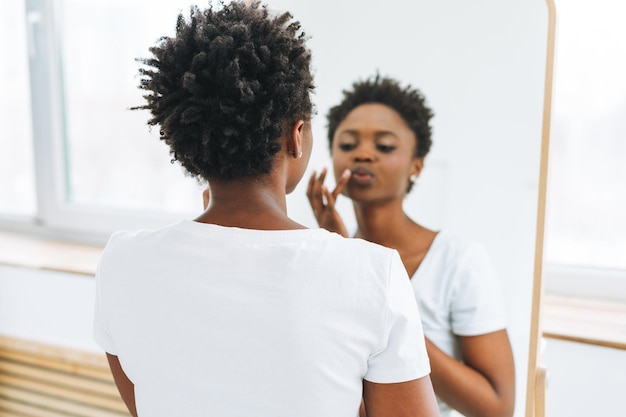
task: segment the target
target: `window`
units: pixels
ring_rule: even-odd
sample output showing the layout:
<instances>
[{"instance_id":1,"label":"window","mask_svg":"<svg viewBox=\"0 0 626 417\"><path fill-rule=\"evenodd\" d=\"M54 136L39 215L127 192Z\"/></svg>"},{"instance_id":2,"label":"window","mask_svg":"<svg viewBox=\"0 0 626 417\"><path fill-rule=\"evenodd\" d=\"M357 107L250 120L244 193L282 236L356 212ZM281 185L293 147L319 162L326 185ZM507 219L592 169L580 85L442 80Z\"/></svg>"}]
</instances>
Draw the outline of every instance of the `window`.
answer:
<instances>
[{"instance_id":1,"label":"window","mask_svg":"<svg viewBox=\"0 0 626 417\"><path fill-rule=\"evenodd\" d=\"M164 211L185 212L198 205L199 199L198 185L183 176L182 170L165 167L170 161L168 149L158 138L158 130L151 132L146 125L149 113L127 109L143 103L136 76L139 65L134 58L149 56L148 47L153 45L165 28L169 27L173 36L176 13L182 9L187 14L190 2L159 2L140 0L95 1L91 0L65 0L61 10L63 87L65 106L65 141L68 181L67 199L70 203L85 206L111 207L139 211ZM84 16L98 16L88 20Z\"/></svg>"},{"instance_id":2,"label":"window","mask_svg":"<svg viewBox=\"0 0 626 417\"><path fill-rule=\"evenodd\" d=\"M13 215L30 217L36 214L35 183L31 124L28 68L28 47L24 23L25 19L23 2L17 1L1 0L0 5L0 26L4 32L0 38L0 89L2 97L0 105L0 179L0 212Z\"/></svg>"},{"instance_id":3,"label":"window","mask_svg":"<svg viewBox=\"0 0 626 417\"><path fill-rule=\"evenodd\" d=\"M2 93L0 100L0 145L4 151L0 161L0 222L9 229L19 228L41 230L40 225L57 236L102 242L111 230L130 227L149 227L170 221L176 217L197 212L202 203L201 185L186 177L181 167L171 167L168 147L158 140L158 131L151 131L146 124L150 114L143 111L130 111L130 107L143 104L137 75L140 65L135 59L149 56L149 48L163 35L174 35L177 13L188 13L193 0L158 2L150 0L0 0L0 89Z\"/></svg>"},{"instance_id":4,"label":"window","mask_svg":"<svg viewBox=\"0 0 626 417\"><path fill-rule=\"evenodd\" d=\"M557 271L558 286L548 283L548 289L564 286L573 292L581 276L594 277L594 296L602 290L609 292L608 296L618 296L613 290L617 281L626 282L626 151L626 28L623 24L623 18L626 14L626 3L620 0L565 0L557 2L557 49L552 123L546 255L548 263ZM588 279L584 294L590 294ZM605 276L612 284L599 278Z\"/></svg>"}]
</instances>

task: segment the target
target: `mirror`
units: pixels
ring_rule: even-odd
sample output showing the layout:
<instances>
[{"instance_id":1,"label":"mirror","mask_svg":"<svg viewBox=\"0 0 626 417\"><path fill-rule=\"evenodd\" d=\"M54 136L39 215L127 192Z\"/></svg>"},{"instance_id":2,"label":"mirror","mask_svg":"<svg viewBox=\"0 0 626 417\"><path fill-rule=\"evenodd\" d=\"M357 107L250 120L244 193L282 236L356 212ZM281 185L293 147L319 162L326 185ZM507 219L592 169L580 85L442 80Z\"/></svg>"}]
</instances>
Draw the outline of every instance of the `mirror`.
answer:
<instances>
[{"instance_id":1,"label":"mirror","mask_svg":"<svg viewBox=\"0 0 626 417\"><path fill-rule=\"evenodd\" d=\"M290 10L310 36L317 90L314 100L319 114L312 120L315 145L308 172L332 166L327 146L325 117L329 107L340 101L342 91L358 79L364 79L378 72L420 88L435 114L433 121L433 146L417 184L404 203L407 213L419 223L436 230L445 229L483 243L501 280L516 364L517 381L516 416L522 416L526 408L527 381L534 384L537 349L528 349L532 342L536 346L539 329L538 312L530 307L540 298L540 281L534 282L534 272L540 279L543 232L537 233L539 216L540 172L544 123L544 89L546 85L546 54L548 42L549 10L545 1L482 0L474 3L463 0L411 1L389 0L385 2L320 0L313 2L274 0L269 3L275 10ZM288 198L289 215L311 228L317 226L305 195L306 178ZM337 204L349 228L353 230L355 225L350 202L341 196ZM526 380L529 367L532 377Z\"/></svg>"}]
</instances>

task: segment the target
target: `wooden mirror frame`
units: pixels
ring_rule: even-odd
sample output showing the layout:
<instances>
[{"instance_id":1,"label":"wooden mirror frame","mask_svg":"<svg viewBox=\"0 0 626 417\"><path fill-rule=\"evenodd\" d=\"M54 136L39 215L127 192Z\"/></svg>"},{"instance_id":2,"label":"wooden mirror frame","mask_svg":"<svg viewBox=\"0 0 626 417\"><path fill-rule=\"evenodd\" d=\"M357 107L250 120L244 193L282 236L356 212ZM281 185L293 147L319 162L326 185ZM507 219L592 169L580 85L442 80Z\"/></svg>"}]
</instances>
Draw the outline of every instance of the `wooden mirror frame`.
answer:
<instances>
[{"instance_id":1,"label":"wooden mirror frame","mask_svg":"<svg viewBox=\"0 0 626 417\"><path fill-rule=\"evenodd\" d=\"M536 236L531 318L530 343L529 350L525 413L526 417L545 417L546 378L547 372L542 356L542 323L541 318L543 287L544 246L548 176L548 167L554 71L556 27L556 9L554 0L546 0L548 11L548 31L546 59L544 100L540 162Z\"/></svg>"}]
</instances>

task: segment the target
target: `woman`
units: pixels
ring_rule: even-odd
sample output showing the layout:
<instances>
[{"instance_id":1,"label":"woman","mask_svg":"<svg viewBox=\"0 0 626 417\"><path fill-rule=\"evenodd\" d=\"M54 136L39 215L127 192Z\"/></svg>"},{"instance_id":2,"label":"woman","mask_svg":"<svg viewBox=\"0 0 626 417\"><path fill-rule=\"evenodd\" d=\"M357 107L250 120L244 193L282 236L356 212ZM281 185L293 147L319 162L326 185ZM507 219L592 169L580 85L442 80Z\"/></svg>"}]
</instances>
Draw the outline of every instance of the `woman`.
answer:
<instances>
[{"instance_id":1,"label":"woman","mask_svg":"<svg viewBox=\"0 0 626 417\"><path fill-rule=\"evenodd\" d=\"M210 183L209 208L193 221L184 220L160 229L115 233L107 244L97 271L94 336L107 355L117 387L133 416L284 416L356 416L362 396L371 416L438 416L417 305L410 293L410 284L397 252L364 241L348 240L322 229L307 229L287 217L285 195L295 188L307 166L312 147L310 94L313 89L309 52L299 25L288 13L271 17L265 7L234 2L203 10L192 8L189 19L179 16L175 36L162 38L151 50L153 57L144 61L142 85L147 103L142 107L153 114L148 124L159 126L161 138L189 174Z\"/></svg>"},{"instance_id":2,"label":"woman","mask_svg":"<svg viewBox=\"0 0 626 417\"><path fill-rule=\"evenodd\" d=\"M319 225L348 237L345 226L335 208L335 200L341 192L352 200L358 227L355 236L397 250L408 273L422 318L432 370L431 377L442 416L449 415L454 408L468 417L512 416L514 407L515 383L513 356L499 302L496 298L497 284L485 253L480 246L454 236L444 231L434 232L414 222L403 212L403 201L421 171L431 144L431 130L429 123L432 114L420 92L409 87L403 88L396 80L377 77L355 83L351 91L344 91L344 101L331 109L328 116L329 128L328 134L337 186L331 193L323 184L326 174L325 168L318 177L314 171L309 182L307 194Z\"/></svg>"}]
</instances>

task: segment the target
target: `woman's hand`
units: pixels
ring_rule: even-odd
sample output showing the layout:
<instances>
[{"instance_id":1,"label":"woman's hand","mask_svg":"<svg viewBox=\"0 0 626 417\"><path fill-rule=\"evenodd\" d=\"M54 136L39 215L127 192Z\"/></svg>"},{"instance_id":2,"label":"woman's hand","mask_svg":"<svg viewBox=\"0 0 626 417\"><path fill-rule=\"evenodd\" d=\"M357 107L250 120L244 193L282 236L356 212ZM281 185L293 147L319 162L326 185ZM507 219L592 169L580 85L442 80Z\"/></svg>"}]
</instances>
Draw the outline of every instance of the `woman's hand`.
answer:
<instances>
[{"instance_id":1,"label":"woman's hand","mask_svg":"<svg viewBox=\"0 0 626 417\"><path fill-rule=\"evenodd\" d=\"M307 189L307 196L319 226L329 231L338 233L345 237L349 237L346 228L341 218L335 208L335 202L337 197L342 191L348 182L351 174L349 170L344 171L335 188L331 193L323 184L328 170L325 167L317 178L315 170L312 174Z\"/></svg>"}]
</instances>

